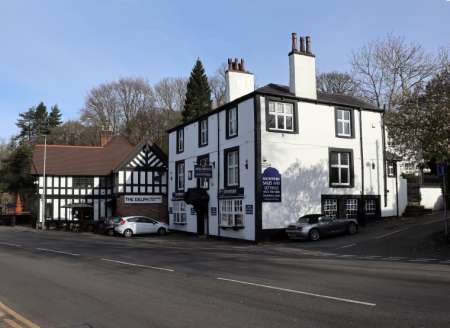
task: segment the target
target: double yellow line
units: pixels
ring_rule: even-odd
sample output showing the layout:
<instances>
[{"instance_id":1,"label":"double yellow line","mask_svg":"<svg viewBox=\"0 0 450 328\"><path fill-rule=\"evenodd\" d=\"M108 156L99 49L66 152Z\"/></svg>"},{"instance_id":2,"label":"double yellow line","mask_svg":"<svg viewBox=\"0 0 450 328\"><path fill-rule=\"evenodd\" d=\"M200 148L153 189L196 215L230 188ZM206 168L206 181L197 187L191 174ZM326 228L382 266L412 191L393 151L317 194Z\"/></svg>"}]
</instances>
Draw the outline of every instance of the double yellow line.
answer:
<instances>
[{"instance_id":1,"label":"double yellow line","mask_svg":"<svg viewBox=\"0 0 450 328\"><path fill-rule=\"evenodd\" d=\"M40 328L40 327L24 317L13 310L2 303L0 301L0 313L3 312L13 318L14 319L8 318L4 318L3 320L6 324L12 328ZM1 316L0 320L2 320Z\"/></svg>"}]
</instances>

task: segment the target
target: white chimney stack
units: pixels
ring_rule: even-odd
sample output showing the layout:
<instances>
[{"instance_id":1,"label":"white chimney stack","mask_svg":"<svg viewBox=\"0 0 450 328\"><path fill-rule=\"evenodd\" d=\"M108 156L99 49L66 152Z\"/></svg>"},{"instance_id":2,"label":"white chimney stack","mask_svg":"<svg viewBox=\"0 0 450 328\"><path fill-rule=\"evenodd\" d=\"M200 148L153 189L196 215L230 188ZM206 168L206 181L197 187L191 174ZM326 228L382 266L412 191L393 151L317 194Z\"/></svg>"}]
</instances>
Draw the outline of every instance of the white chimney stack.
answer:
<instances>
[{"instance_id":1,"label":"white chimney stack","mask_svg":"<svg viewBox=\"0 0 450 328\"><path fill-rule=\"evenodd\" d=\"M236 57L233 61L230 57L228 60L228 69L225 76L226 80L226 103L230 102L240 97L250 93L255 90L255 84L254 75L246 71L244 65L244 61L242 58L239 63Z\"/></svg>"},{"instance_id":2,"label":"white chimney stack","mask_svg":"<svg viewBox=\"0 0 450 328\"><path fill-rule=\"evenodd\" d=\"M289 55L290 85L290 91L298 97L313 99L317 99L316 82L315 57L311 50L311 39L308 35L306 38L300 36L300 49L297 48L297 34L292 32L292 49ZM306 46L304 45L306 40Z\"/></svg>"}]
</instances>

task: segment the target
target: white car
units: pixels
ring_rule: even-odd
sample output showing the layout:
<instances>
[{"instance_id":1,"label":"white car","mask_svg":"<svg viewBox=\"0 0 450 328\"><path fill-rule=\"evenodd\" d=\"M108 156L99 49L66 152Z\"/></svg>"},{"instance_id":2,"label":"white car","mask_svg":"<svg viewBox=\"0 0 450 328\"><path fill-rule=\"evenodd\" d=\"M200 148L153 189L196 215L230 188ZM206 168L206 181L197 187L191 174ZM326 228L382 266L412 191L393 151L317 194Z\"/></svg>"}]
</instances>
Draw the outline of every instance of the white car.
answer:
<instances>
[{"instance_id":1,"label":"white car","mask_svg":"<svg viewBox=\"0 0 450 328\"><path fill-rule=\"evenodd\" d=\"M129 216L127 217L122 217L119 222L115 229L116 232L128 238L134 235L143 234L147 234L156 233L160 235L165 235L169 230L167 224L158 221L154 219L142 216Z\"/></svg>"}]
</instances>

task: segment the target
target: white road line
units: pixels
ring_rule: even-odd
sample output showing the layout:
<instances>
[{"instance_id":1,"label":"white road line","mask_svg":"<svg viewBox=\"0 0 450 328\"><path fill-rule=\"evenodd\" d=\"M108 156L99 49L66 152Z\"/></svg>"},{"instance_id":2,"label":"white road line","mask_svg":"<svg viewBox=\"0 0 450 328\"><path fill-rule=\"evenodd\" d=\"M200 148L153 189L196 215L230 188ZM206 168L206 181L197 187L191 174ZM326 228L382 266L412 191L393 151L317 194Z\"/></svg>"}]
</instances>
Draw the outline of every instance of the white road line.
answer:
<instances>
[{"instance_id":1,"label":"white road line","mask_svg":"<svg viewBox=\"0 0 450 328\"><path fill-rule=\"evenodd\" d=\"M296 290L284 288L260 284L248 282L225 278L219 277L217 279L219 280L231 282L240 284L253 286L282 291L291 293L298 294L315 297L332 300L343 302L356 304L368 306L376 306L376 304L374 303L365 302L351 299L336 297L308 292Z\"/></svg>"},{"instance_id":2,"label":"white road line","mask_svg":"<svg viewBox=\"0 0 450 328\"><path fill-rule=\"evenodd\" d=\"M80 256L80 254L67 252L57 250L42 248L36 248L36 250L40 250L41 251L54 253L67 255L74 256Z\"/></svg>"},{"instance_id":3,"label":"white road line","mask_svg":"<svg viewBox=\"0 0 450 328\"><path fill-rule=\"evenodd\" d=\"M116 263L131 266L145 268L159 270L171 272L173 272L176 270L165 268L145 265L132 263L116 260L103 258L100 260L104 261Z\"/></svg>"},{"instance_id":4,"label":"white road line","mask_svg":"<svg viewBox=\"0 0 450 328\"><path fill-rule=\"evenodd\" d=\"M357 256L355 255L349 255L343 254L345 255L337 255L337 257L342 258L353 258Z\"/></svg>"},{"instance_id":5,"label":"white road line","mask_svg":"<svg viewBox=\"0 0 450 328\"><path fill-rule=\"evenodd\" d=\"M392 235L405 231L410 229L410 227L404 229L398 230L391 232L375 237L374 239L380 239L391 236Z\"/></svg>"},{"instance_id":6,"label":"white road line","mask_svg":"<svg viewBox=\"0 0 450 328\"><path fill-rule=\"evenodd\" d=\"M23 246L18 244L6 242L0 242L0 245L2 245L14 247L21 247Z\"/></svg>"},{"instance_id":7,"label":"white road line","mask_svg":"<svg viewBox=\"0 0 450 328\"><path fill-rule=\"evenodd\" d=\"M343 249L355 246L356 245L354 242L353 244L349 244L341 247L338 247L338 249Z\"/></svg>"},{"instance_id":8,"label":"white road line","mask_svg":"<svg viewBox=\"0 0 450 328\"><path fill-rule=\"evenodd\" d=\"M385 257L387 258L382 258L382 260L393 261L397 261L406 259L406 257Z\"/></svg>"},{"instance_id":9,"label":"white road line","mask_svg":"<svg viewBox=\"0 0 450 328\"><path fill-rule=\"evenodd\" d=\"M381 256L357 256L358 259L365 259L372 260L381 258Z\"/></svg>"},{"instance_id":10,"label":"white road line","mask_svg":"<svg viewBox=\"0 0 450 328\"><path fill-rule=\"evenodd\" d=\"M436 261L439 259L431 258L419 258L415 259L407 260L410 262L425 262L432 261Z\"/></svg>"}]
</instances>

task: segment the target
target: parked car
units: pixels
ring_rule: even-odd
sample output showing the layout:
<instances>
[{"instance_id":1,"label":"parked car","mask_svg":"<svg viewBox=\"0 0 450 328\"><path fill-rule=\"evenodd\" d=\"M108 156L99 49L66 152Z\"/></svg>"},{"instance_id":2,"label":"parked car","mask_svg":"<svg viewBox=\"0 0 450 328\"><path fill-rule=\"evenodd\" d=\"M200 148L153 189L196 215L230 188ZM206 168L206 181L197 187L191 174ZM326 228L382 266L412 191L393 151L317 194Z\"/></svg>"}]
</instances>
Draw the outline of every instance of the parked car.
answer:
<instances>
[{"instance_id":1,"label":"parked car","mask_svg":"<svg viewBox=\"0 0 450 328\"><path fill-rule=\"evenodd\" d=\"M121 218L117 216L113 216L115 217L109 217L102 220L101 221L97 226L97 228L96 232L106 234L110 236L113 236L115 232L115 228L119 223Z\"/></svg>"},{"instance_id":2,"label":"parked car","mask_svg":"<svg viewBox=\"0 0 450 328\"><path fill-rule=\"evenodd\" d=\"M308 239L314 241L318 241L322 236L348 233L352 235L358 232L358 223L356 219L336 219L330 218L322 214L309 214L299 218L297 222L289 225L286 229L287 236L291 239Z\"/></svg>"},{"instance_id":3,"label":"parked car","mask_svg":"<svg viewBox=\"0 0 450 328\"><path fill-rule=\"evenodd\" d=\"M160 235L165 235L169 230L167 224L158 221L154 219L142 216L130 216L128 217L122 217L119 222L117 226L115 226L115 231L123 236L128 238L134 235L143 234L147 234L156 233Z\"/></svg>"}]
</instances>

